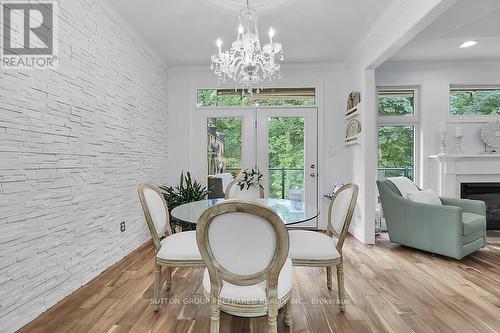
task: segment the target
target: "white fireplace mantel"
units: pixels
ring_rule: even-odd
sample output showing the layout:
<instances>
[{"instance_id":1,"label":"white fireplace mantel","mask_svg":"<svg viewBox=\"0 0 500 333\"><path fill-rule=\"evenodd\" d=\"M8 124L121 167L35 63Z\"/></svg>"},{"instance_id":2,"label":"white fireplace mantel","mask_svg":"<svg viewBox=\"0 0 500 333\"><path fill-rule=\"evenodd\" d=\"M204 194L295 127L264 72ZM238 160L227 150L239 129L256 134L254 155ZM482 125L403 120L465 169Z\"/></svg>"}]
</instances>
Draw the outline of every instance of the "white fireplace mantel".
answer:
<instances>
[{"instance_id":1,"label":"white fireplace mantel","mask_svg":"<svg viewBox=\"0 0 500 333\"><path fill-rule=\"evenodd\" d=\"M460 197L460 184L464 182L500 182L500 154L484 154L470 155L464 154L460 155L452 154L439 154L429 156L430 159L436 161L439 166L439 195L446 197Z\"/></svg>"}]
</instances>

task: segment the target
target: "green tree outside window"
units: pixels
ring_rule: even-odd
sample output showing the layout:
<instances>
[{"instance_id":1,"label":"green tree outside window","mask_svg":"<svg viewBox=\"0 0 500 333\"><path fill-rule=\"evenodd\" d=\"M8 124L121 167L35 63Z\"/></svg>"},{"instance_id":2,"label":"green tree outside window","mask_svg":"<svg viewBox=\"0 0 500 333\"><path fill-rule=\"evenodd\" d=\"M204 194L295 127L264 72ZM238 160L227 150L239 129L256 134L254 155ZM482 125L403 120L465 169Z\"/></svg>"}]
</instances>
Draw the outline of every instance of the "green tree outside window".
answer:
<instances>
[{"instance_id":1,"label":"green tree outside window","mask_svg":"<svg viewBox=\"0 0 500 333\"><path fill-rule=\"evenodd\" d=\"M405 176L413 180L414 178L414 144L415 140L414 125L381 125L378 129L378 178L381 179L388 177L401 176ZM380 91L378 99L378 108L380 117L393 116L414 116L414 95L413 91L402 91Z\"/></svg>"},{"instance_id":2,"label":"green tree outside window","mask_svg":"<svg viewBox=\"0 0 500 333\"><path fill-rule=\"evenodd\" d=\"M451 115L458 116L465 115L463 116L486 115L500 115L500 90L488 89L481 90L450 90L450 111Z\"/></svg>"}]
</instances>

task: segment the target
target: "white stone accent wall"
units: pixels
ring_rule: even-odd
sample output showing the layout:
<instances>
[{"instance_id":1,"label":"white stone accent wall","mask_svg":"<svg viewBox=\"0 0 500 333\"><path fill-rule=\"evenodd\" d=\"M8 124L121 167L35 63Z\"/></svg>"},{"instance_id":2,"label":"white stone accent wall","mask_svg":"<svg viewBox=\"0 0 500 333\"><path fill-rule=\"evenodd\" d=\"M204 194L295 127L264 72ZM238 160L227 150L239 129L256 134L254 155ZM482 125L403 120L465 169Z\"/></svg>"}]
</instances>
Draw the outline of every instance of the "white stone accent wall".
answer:
<instances>
[{"instance_id":1,"label":"white stone accent wall","mask_svg":"<svg viewBox=\"0 0 500 333\"><path fill-rule=\"evenodd\" d=\"M23 326L63 298L94 278L150 238L142 213L136 190L136 185L143 181L164 184L167 176L167 70L127 29L125 23L117 19L96 0L61 0L59 7L59 67L55 70L0 71L0 332L11 332ZM126 221L126 231L121 233L118 227L121 221Z\"/></svg>"}]
</instances>

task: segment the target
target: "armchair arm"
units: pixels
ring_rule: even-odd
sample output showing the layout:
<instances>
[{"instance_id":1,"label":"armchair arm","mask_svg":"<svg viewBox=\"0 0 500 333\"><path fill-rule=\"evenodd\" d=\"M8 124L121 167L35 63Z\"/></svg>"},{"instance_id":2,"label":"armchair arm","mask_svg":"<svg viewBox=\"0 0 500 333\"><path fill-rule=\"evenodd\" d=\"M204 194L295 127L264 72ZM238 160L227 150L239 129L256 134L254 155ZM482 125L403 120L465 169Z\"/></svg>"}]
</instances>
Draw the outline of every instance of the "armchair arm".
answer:
<instances>
[{"instance_id":1,"label":"armchair arm","mask_svg":"<svg viewBox=\"0 0 500 333\"><path fill-rule=\"evenodd\" d=\"M407 224L414 224L417 226L422 226L428 223L430 234L452 233L461 234L462 224L461 207L453 206L425 204L411 201L403 198L404 202L403 204L406 212L406 220Z\"/></svg>"},{"instance_id":2,"label":"armchair arm","mask_svg":"<svg viewBox=\"0 0 500 333\"><path fill-rule=\"evenodd\" d=\"M456 258L460 256L462 229L462 208L455 206L446 206L425 204L412 202L408 200L405 204L406 215L407 215L405 228L406 234L406 243L411 246L432 252L442 254Z\"/></svg>"},{"instance_id":3,"label":"armchair arm","mask_svg":"<svg viewBox=\"0 0 500 333\"><path fill-rule=\"evenodd\" d=\"M446 198L440 197L441 201L443 205L460 207L464 212L474 213L486 216L486 206L483 201L475 200L464 199L450 198Z\"/></svg>"}]
</instances>

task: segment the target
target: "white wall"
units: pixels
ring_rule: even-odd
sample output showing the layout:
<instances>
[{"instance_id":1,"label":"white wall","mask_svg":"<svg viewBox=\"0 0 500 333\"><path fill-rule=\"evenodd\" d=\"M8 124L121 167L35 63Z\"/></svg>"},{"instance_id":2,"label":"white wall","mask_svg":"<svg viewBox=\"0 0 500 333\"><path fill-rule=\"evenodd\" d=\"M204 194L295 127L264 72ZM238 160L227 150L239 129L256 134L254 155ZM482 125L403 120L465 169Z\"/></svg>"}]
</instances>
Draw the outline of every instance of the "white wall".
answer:
<instances>
[{"instance_id":1,"label":"white wall","mask_svg":"<svg viewBox=\"0 0 500 333\"><path fill-rule=\"evenodd\" d=\"M461 117L453 117L449 115L449 93L450 85L495 85L500 86L500 66L499 62L463 63L388 63L376 70L376 81L378 86L416 86L419 90L419 102L420 122L419 131L422 147L420 154L421 160L420 170L421 177L419 181L423 187L438 190L438 172L436 163L428 159L429 155L439 153L440 139L438 132L438 123L447 121L448 127L448 151L453 153L455 149L454 128L458 126L463 128L464 135L463 144L466 154L476 154L484 151L484 145L480 137L481 126L489 120L500 120L500 116L492 116L481 119Z\"/></svg>"},{"instance_id":2,"label":"white wall","mask_svg":"<svg viewBox=\"0 0 500 333\"><path fill-rule=\"evenodd\" d=\"M435 0L421 1L403 0L393 2L352 52L346 61L344 68L337 66L312 69L310 65L285 67L283 71L283 81L276 83L281 86L299 86L305 82L322 83L325 91L321 93L320 122L323 133L320 136L320 146L319 157L323 156L326 161L320 161L321 172L320 193L328 190L335 180L346 181L353 181L361 187L355 217L351 225L351 233L363 242L370 244L375 243L374 226L376 191L375 190L377 156L376 141L376 99L375 68L385 61L400 48L457 1L453 0ZM168 181L175 182L181 169L189 168L191 162L184 152L195 143L190 142L189 125L190 116L194 110L194 92L196 87L216 86L216 82L207 67L195 70L180 69L171 71L170 108L182 112L174 114L170 125L170 140L173 142L179 138L186 138L175 148L178 152L170 156L169 164L175 171ZM360 91L363 104L361 119L363 128L359 145L348 148L343 147L345 102L350 91ZM323 222L326 217L323 211ZM336 120L332 124L329 119Z\"/></svg>"},{"instance_id":3,"label":"white wall","mask_svg":"<svg viewBox=\"0 0 500 333\"><path fill-rule=\"evenodd\" d=\"M376 118L377 113L376 94L375 69L406 43L414 37L448 8L455 3L455 0L437 0L417 1L406 0L402 1L394 1L377 21L369 32L352 52L346 62L349 80L345 80L351 90L361 92L362 108L361 120L362 132L359 145L354 147L351 158L353 167L353 181L360 186L358 201L358 211L352 223L352 232L359 239L367 244L375 244L375 231L376 189L377 143Z\"/></svg>"},{"instance_id":4,"label":"white wall","mask_svg":"<svg viewBox=\"0 0 500 333\"><path fill-rule=\"evenodd\" d=\"M271 82L272 87L316 87L318 96L319 128L319 191L320 195L331 190L335 182L348 182L352 180L352 172L351 168L349 151L344 145L344 116L348 92L345 83L345 72L342 67L336 64L320 64L316 65L287 65L282 67L282 79ZM217 79L208 66L200 68L175 68L169 70L169 130L169 140L172 144L169 153L169 184L177 184L181 170L190 171L201 181L205 181L206 171L199 168L200 164L192 154L192 147L205 144L205 142L192 142L192 115L196 112L203 112L203 109L196 109L196 88L217 88ZM327 214L326 207L322 211L320 223L326 223ZM320 207L329 202L325 199L320 198Z\"/></svg>"},{"instance_id":5,"label":"white wall","mask_svg":"<svg viewBox=\"0 0 500 333\"><path fill-rule=\"evenodd\" d=\"M50 70L1 71L0 83L0 332L11 332L25 324L148 240L149 236L136 193L136 187L139 182L165 183L167 175L167 69L155 59L127 29L125 24L102 8L99 0L60 0L59 39L59 69ZM127 230L120 234L119 224L126 220Z\"/></svg>"},{"instance_id":6,"label":"white wall","mask_svg":"<svg viewBox=\"0 0 500 333\"><path fill-rule=\"evenodd\" d=\"M374 96L375 87L374 70L364 68L359 65L349 71L352 80L350 86L352 91L357 91L361 93L361 103L359 119L361 123L362 130L358 140L359 144L352 146L352 153L351 157L353 172L353 182L359 185L359 192L356 210L351 226L350 232L357 238L366 244L375 244L375 225L373 221L375 220L375 195L374 182L376 170L376 143L373 139L375 135Z\"/></svg>"}]
</instances>

